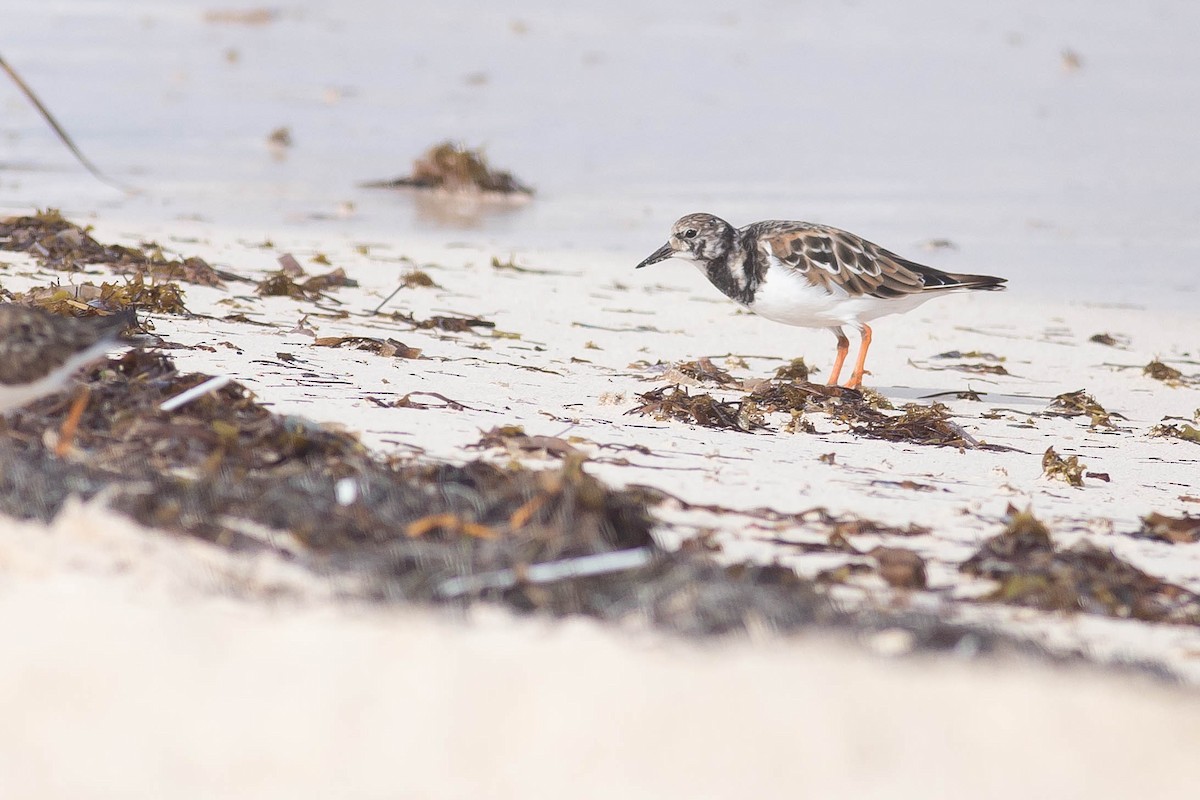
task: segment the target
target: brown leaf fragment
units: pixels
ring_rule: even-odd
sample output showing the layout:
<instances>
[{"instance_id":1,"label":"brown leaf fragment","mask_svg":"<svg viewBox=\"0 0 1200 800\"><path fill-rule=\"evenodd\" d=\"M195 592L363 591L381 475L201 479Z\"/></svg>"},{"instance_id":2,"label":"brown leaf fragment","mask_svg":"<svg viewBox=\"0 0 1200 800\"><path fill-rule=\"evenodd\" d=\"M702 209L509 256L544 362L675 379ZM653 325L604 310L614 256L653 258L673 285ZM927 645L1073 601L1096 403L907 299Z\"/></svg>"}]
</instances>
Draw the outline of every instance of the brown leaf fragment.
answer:
<instances>
[{"instance_id":1,"label":"brown leaf fragment","mask_svg":"<svg viewBox=\"0 0 1200 800\"><path fill-rule=\"evenodd\" d=\"M301 277L306 274L304 269L297 259L290 253L285 253L276 258L280 266L280 271L288 277L295 278Z\"/></svg>"},{"instance_id":2,"label":"brown leaf fragment","mask_svg":"<svg viewBox=\"0 0 1200 800\"><path fill-rule=\"evenodd\" d=\"M878 571L881 578L894 588L915 589L924 589L928 586L924 559L914 551L903 548L877 546L865 554L875 559L878 564Z\"/></svg>"},{"instance_id":3,"label":"brown leaf fragment","mask_svg":"<svg viewBox=\"0 0 1200 800\"><path fill-rule=\"evenodd\" d=\"M1193 426L1185 423L1180 425L1169 423L1163 423L1155 426L1150 430L1149 435L1155 437L1174 438L1198 444L1200 444L1200 430Z\"/></svg>"},{"instance_id":4,"label":"brown leaf fragment","mask_svg":"<svg viewBox=\"0 0 1200 800\"><path fill-rule=\"evenodd\" d=\"M407 359L413 359L420 358L422 351L418 348L412 348L394 339L389 338L385 340L373 337L351 336L340 336L338 337L318 337L312 342L315 346L336 348L349 344L358 349L384 356Z\"/></svg>"},{"instance_id":5,"label":"brown leaf fragment","mask_svg":"<svg viewBox=\"0 0 1200 800\"><path fill-rule=\"evenodd\" d=\"M635 413L650 416L660 420L674 420L688 422L715 429L730 429L746 432L765 427L760 412L744 413L743 403L719 400L708 394L690 395L685 387L672 385L637 395L644 403L626 413Z\"/></svg>"},{"instance_id":6,"label":"brown leaf fragment","mask_svg":"<svg viewBox=\"0 0 1200 800\"><path fill-rule=\"evenodd\" d=\"M370 182L363 185L372 188L400 188L441 189L452 192L467 193L490 192L505 194L533 195L533 189L516 179L510 172L495 169L489 165L481 150L468 148L453 142L447 141L434 146L414 161L411 175L384 181Z\"/></svg>"},{"instance_id":7,"label":"brown leaf fragment","mask_svg":"<svg viewBox=\"0 0 1200 800\"><path fill-rule=\"evenodd\" d=\"M1170 385L1177 385L1181 382L1182 376L1181 371L1162 362L1161 360L1155 359L1146 365L1143 369L1143 373L1152 378L1166 383Z\"/></svg>"},{"instance_id":8,"label":"brown leaf fragment","mask_svg":"<svg viewBox=\"0 0 1200 800\"><path fill-rule=\"evenodd\" d=\"M1071 456L1064 459L1051 446L1045 451L1042 461L1043 473L1045 477L1066 482L1073 487L1083 487L1083 475L1086 467L1079 462L1078 456Z\"/></svg>"},{"instance_id":9,"label":"brown leaf fragment","mask_svg":"<svg viewBox=\"0 0 1200 800\"><path fill-rule=\"evenodd\" d=\"M1190 544L1200 541L1200 516L1189 516L1175 517L1153 512L1142 518L1141 528L1133 533L1134 537L1147 539L1174 544Z\"/></svg>"},{"instance_id":10,"label":"brown leaf fragment","mask_svg":"<svg viewBox=\"0 0 1200 800\"><path fill-rule=\"evenodd\" d=\"M1128 337L1120 334L1116 335L1108 333L1097 333L1088 338L1090 342L1112 347L1119 347L1127 345L1129 341Z\"/></svg>"},{"instance_id":11,"label":"brown leaf fragment","mask_svg":"<svg viewBox=\"0 0 1200 800\"><path fill-rule=\"evenodd\" d=\"M458 402L436 392L416 391L409 393L386 405L397 408L425 409L475 410L464 404ZM419 402L411 399L416 396L431 397L442 402L436 404Z\"/></svg>"},{"instance_id":12,"label":"brown leaf fragment","mask_svg":"<svg viewBox=\"0 0 1200 800\"><path fill-rule=\"evenodd\" d=\"M1113 617L1193 625L1200 624L1200 595L1147 574L1110 552L1084 540L1065 550L1056 547L1044 525L1028 511L1018 512L1010 507L1008 524L1004 532L984 542L979 551L960 565L960 572L997 581L998 587L985 597L984 601L1031 607L1049 611L1077 611Z\"/></svg>"},{"instance_id":13,"label":"brown leaf fragment","mask_svg":"<svg viewBox=\"0 0 1200 800\"><path fill-rule=\"evenodd\" d=\"M558 437L526 434L522 425L496 426L483 433L479 442L470 446L475 449L487 449L497 447L521 454L542 454L557 458L573 457L581 460L587 458L584 453L565 440Z\"/></svg>"},{"instance_id":14,"label":"brown leaf fragment","mask_svg":"<svg viewBox=\"0 0 1200 800\"><path fill-rule=\"evenodd\" d=\"M806 364L804 358L800 357L792 360L786 365L775 369L775 379L783 381L799 381L804 382L808 381L811 370Z\"/></svg>"},{"instance_id":15,"label":"brown leaf fragment","mask_svg":"<svg viewBox=\"0 0 1200 800\"><path fill-rule=\"evenodd\" d=\"M676 365L676 369L684 375L695 380L711 382L724 387L738 383L737 379L733 378L729 372L717 366L708 357L703 357L694 361L683 362Z\"/></svg>"},{"instance_id":16,"label":"brown leaf fragment","mask_svg":"<svg viewBox=\"0 0 1200 800\"><path fill-rule=\"evenodd\" d=\"M391 318L411 325L415 328L425 330L436 329L451 332L470 332L475 328L495 328L495 323L476 317L434 315L424 320L417 319L413 314L400 312L391 313Z\"/></svg>"},{"instance_id":17,"label":"brown leaf fragment","mask_svg":"<svg viewBox=\"0 0 1200 800\"><path fill-rule=\"evenodd\" d=\"M1090 427L1115 427L1112 421L1113 417L1125 419L1122 415L1108 412L1090 395L1084 390L1061 394L1055 397L1050 404L1045 413L1052 416L1074 417L1081 416L1090 417Z\"/></svg>"}]
</instances>

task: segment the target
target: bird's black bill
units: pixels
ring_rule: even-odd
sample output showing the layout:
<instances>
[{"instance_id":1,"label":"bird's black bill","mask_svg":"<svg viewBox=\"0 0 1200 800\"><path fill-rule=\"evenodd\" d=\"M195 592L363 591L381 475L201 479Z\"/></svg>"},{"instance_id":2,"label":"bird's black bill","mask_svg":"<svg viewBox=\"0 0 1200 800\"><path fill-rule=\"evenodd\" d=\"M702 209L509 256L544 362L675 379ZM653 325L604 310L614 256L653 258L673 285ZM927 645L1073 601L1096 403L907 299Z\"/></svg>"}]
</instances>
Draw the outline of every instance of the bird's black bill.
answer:
<instances>
[{"instance_id":1,"label":"bird's black bill","mask_svg":"<svg viewBox=\"0 0 1200 800\"><path fill-rule=\"evenodd\" d=\"M640 263L634 268L638 269L663 261L673 256L675 251L668 242L661 247Z\"/></svg>"}]
</instances>

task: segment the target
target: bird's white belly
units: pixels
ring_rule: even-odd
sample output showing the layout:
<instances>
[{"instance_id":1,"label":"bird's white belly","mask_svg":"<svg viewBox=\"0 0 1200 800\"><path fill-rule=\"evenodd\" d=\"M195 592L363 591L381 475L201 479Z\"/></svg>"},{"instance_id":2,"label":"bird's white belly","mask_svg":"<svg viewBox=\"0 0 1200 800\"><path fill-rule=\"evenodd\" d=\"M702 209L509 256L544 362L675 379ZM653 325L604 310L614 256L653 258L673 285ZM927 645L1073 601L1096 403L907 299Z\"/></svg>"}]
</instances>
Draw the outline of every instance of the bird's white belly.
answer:
<instances>
[{"instance_id":1,"label":"bird's white belly","mask_svg":"<svg viewBox=\"0 0 1200 800\"><path fill-rule=\"evenodd\" d=\"M780 323L806 327L836 327L864 322L884 315L907 311L930 299L931 293L914 294L893 298L878 298L868 295L852 296L837 287L831 292L819 286L814 286L802 275L782 269L772 269L757 288L753 302L747 307L757 314Z\"/></svg>"}]
</instances>

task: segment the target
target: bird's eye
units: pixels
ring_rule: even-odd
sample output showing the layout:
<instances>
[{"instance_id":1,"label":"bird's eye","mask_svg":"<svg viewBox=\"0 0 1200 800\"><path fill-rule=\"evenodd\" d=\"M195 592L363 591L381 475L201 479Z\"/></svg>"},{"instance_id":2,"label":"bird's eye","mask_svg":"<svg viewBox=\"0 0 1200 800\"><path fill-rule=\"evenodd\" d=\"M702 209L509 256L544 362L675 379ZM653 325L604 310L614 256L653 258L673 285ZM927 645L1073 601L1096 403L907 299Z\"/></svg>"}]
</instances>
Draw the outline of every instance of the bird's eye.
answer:
<instances>
[{"instance_id":1,"label":"bird's eye","mask_svg":"<svg viewBox=\"0 0 1200 800\"><path fill-rule=\"evenodd\" d=\"M685 238L691 239L695 238L698 234L697 229L688 229L684 231L683 236Z\"/></svg>"}]
</instances>

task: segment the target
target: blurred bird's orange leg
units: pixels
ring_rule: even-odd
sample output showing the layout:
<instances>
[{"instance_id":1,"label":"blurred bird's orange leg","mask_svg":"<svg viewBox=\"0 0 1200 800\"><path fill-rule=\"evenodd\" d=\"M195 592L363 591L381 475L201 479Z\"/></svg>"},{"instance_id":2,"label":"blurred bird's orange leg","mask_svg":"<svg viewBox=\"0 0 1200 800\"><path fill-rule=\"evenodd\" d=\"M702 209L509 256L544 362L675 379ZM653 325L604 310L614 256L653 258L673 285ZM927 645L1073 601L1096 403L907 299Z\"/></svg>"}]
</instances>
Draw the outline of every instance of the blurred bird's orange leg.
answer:
<instances>
[{"instance_id":1,"label":"blurred bird's orange leg","mask_svg":"<svg viewBox=\"0 0 1200 800\"><path fill-rule=\"evenodd\" d=\"M848 353L850 343L848 338L840 328L831 329L837 337L837 354L828 380L826 385L837 385L841 370Z\"/></svg>"},{"instance_id":2,"label":"blurred bird's orange leg","mask_svg":"<svg viewBox=\"0 0 1200 800\"><path fill-rule=\"evenodd\" d=\"M62 458L69 452L74 440L79 423L90 398L90 389L86 386L82 386L73 402L66 419L59 430L58 438L55 448L55 455Z\"/></svg>"},{"instance_id":3,"label":"blurred bird's orange leg","mask_svg":"<svg viewBox=\"0 0 1200 800\"><path fill-rule=\"evenodd\" d=\"M861 388L865 362L868 350L872 340L872 332L870 327L865 324L861 324L861 344L855 368L851 376L850 381L846 384L846 388L857 389Z\"/></svg>"}]
</instances>

